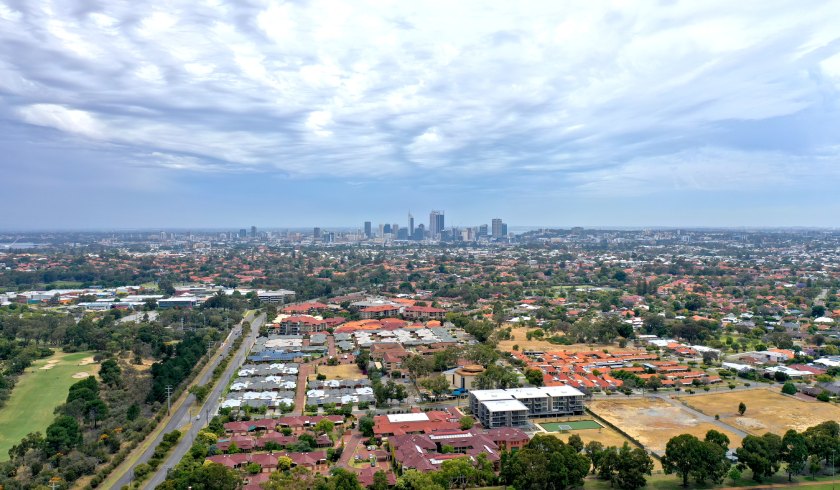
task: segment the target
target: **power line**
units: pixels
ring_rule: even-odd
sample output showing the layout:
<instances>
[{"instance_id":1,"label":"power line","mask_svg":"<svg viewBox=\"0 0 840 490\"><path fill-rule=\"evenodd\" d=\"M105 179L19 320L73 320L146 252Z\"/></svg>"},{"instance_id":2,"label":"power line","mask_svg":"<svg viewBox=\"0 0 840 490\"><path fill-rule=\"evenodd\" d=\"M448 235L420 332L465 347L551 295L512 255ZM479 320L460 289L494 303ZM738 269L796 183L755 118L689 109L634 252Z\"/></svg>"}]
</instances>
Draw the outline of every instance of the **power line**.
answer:
<instances>
[{"instance_id":1,"label":"power line","mask_svg":"<svg viewBox=\"0 0 840 490\"><path fill-rule=\"evenodd\" d=\"M169 415L171 411L171 396L173 389L174 388L170 385L166 385L167 399L168 407L167 414Z\"/></svg>"}]
</instances>

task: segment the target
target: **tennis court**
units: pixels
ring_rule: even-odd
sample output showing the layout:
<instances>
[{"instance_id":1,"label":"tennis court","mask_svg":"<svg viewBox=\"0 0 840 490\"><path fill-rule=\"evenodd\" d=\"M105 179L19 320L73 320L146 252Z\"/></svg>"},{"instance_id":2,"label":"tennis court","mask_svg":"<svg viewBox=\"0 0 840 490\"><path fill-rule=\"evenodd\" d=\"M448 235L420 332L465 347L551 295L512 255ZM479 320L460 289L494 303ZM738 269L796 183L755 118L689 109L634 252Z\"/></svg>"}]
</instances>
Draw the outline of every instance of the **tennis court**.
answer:
<instances>
[{"instance_id":1,"label":"tennis court","mask_svg":"<svg viewBox=\"0 0 840 490\"><path fill-rule=\"evenodd\" d=\"M603 427L600 424L593 420L580 420L576 421L552 422L539 423L537 424L547 432L558 432L574 430L599 429Z\"/></svg>"}]
</instances>

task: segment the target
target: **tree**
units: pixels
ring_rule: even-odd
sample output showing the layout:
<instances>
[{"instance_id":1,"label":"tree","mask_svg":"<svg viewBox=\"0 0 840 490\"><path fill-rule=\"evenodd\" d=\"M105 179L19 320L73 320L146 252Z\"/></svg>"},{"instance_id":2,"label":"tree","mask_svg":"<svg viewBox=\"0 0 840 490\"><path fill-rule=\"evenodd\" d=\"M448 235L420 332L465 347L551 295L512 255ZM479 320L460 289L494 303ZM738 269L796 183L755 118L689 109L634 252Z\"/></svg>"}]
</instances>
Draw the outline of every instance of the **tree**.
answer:
<instances>
[{"instance_id":1,"label":"tree","mask_svg":"<svg viewBox=\"0 0 840 490\"><path fill-rule=\"evenodd\" d=\"M403 473L397 481L395 488L398 490L444 490L444 487L435 482L431 473L424 473L414 469L409 469Z\"/></svg>"},{"instance_id":2,"label":"tree","mask_svg":"<svg viewBox=\"0 0 840 490\"><path fill-rule=\"evenodd\" d=\"M672 438L667 442L665 455L662 459L663 470L668 474L675 473L682 478L684 488L688 485L689 476L693 468L698 464L701 453L699 446L700 441L695 436L688 434L682 434Z\"/></svg>"},{"instance_id":3,"label":"tree","mask_svg":"<svg viewBox=\"0 0 840 490\"><path fill-rule=\"evenodd\" d=\"M70 449L82 443L82 435L76 419L63 415L56 418L55 420L46 430L45 444L53 453L66 452Z\"/></svg>"},{"instance_id":4,"label":"tree","mask_svg":"<svg viewBox=\"0 0 840 490\"><path fill-rule=\"evenodd\" d=\"M415 354L407 357L402 361L402 367L406 369L413 380L431 373L433 367L433 361L425 356Z\"/></svg>"},{"instance_id":5,"label":"tree","mask_svg":"<svg viewBox=\"0 0 840 490\"><path fill-rule=\"evenodd\" d=\"M739 415L743 416L747 408L744 402L740 402L738 406L738 411Z\"/></svg>"},{"instance_id":6,"label":"tree","mask_svg":"<svg viewBox=\"0 0 840 490\"><path fill-rule=\"evenodd\" d=\"M434 476L435 480L445 488L451 488L453 487L465 489L468 485L476 485L477 473L469 457L460 457L444 461L441 465L440 469Z\"/></svg>"},{"instance_id":7,"label":"tree","mask_svg":"<svg viewBox=\"0 0 840 490\"><path fill-rule=\"evenodd\" d=\"M781 392L788 395L793 395L797 393L797 389L795 385L791 382L786 382L783 386Z\"/></svg>"},{"instance_id":8,"label":"tree","mask_svg":"<svg viewBox=\"0 0 840 490\"><path fill-rule=\"evenodd\" d=\"M419 381L420 386L428 390L437 398L441 395L448 392L450 388L449 382L444 374L424 378Z\"/></svg>"},{"instance_id":9,"label":"tree","mask_svg":"<svg viewBox=\"0 0 840 490\"><path fill-rule=\"evenodd\" d=\"M724 450L728 450L730 439L725 434L711 428L706 434L704 440L718 445L724 449Z\"/></svg>"},{"instance_id":10,"label":"tree","mask_svg":"<svg viewBox=\"0 0 840 490\"><path fill-rule=\"evenodd\" d=\"M471 416L465 415L459 419L459 423L462 430L467 430L471 429L474 425L475 421Z\"/></svg>"},{"instance_id":11,"label":"tree","mask_svg":"<svg viewBox=\"0 0 840 490\"><path fill-rule=\"evenodd\" d=\"M340 468L338 468L332 471L332 476L329 481L329 490L362 490L362 486L360 484L356 473Z\"/></svg>"},{"instance_id":12,"label":"tree","mask_svg":"<svg viewBox=\"0 0 840 490\"><path fill-rule=\"evenodd\" d=\"M645 383L644 387L651 390L656 391L662 386L662 380L657 376L651 376Z\"/></svg>"},{"instance_id":13,"label":"tree","mask_svg":"<svg viewBox=\"0 0 840 490\"><path fill-rule=\"evenodd\" d=\"M100 367L99 375L102 382L111 387L117 387L121 385L121 369L118 364L114 359L108 359L103 361Z\"/></svg>"},{"instance_id":14,"label":"tree","mask_svg":"<svg viewBox=\"0 0 840 490\"><path fill-rule=\"evenodd\" d=\"M387 475L384 471L377 471L373 476L372 484L368 486L368 490L388 490L389 488L388 480Z\"/></svg>"},{"instance_id":15,"label":"tree","mask_svg":"<svg viewBox=\"0 0 840 490\"><path fill-rule=\"evenodd\" d=\"M499 354L491 345L483 344L475 344L466 350L465 357L469 360L477 363L485 367L491 366L493 364L499 359Z\"/></svg>"},{"instance_id":16,"label":"tree","mask_svg":"<svg viewBox=\"0 0 840 490\"><path fill-rule=\"evenodd\" d=\"M782 445L782 439L777 435L771 433L767 433L760 437L749 435L743 439L741 447L736 450L738 461L752 470L754 481L761 482L764 478L773 476L779 470L782 459L781 453Z\"/></svg>"},{"instance_id":17,"label":"tree","mask_svg":"<svg viewBox=\"0 0 840 490\"><path fill-rule=\"evenodd\" d=\"M635 490L645 486L646 482L645 475L651 475L653 468L653 461L649 455L641 448L633 448L632 450L626 441L623 446L618 450L613 472L610 479L611 483L623 490Z\"/></svg>"},{"instance_id":18,"label":"tree","mask_svg":"<svg viewBox=\"0 0 840 490\"><path fill-rule=\"evenodd\" d=\"M210 463L198 467L191 472L186 482L186 485L207 490L224 490L241 488L242 484L242 480L237 471L228 468L223 465L215 463Z\"/></svg>"},{"instance_id":19,"label":"tree","mask_svg":"<svg viewBox=\"0 0 840 490\"><path fill-rule=\"evenodd\" d=\"M689 477L702 484L707 480L717 483L722 482L729 469L730 464L727 458L724 443L728 444L728 439L719 437L717 431L709 431L706 436L707 440L702 441L690 434L683 434L674 437L667 442L665 457L661 460L666 474L675 473L683 479L683 486L687 486Z\"/></svg>"},{"instance_id":20,"label":"tree","mask_svg":"<svg viewBox=\"0 0 840 490\"><path fill-rule=\"evenodd\" d=\"M361 433L366 437L373 437L374 433L373 429L374 427L374 420L372 416L368 414L363 417L359 420L358 426Z\"/></svg>"},{"instance_id":21,"label":"tree","mask_svg":"<svg viewBox=\"0 0 840 490\"><path fill-rule=\"evenodd\" d=\"M807 442L804 436L796 431L792 429L786 432L782 439L781 456L782 460L787 464L787 470L789 481L792 481L792 475L800 473L805 470L808 456L809 455Z\"/></svg>"},{"instance_id":22,"label":"tree","mask_svg":"<svg viewBox=\"0 0 840 490\"><path fill-rule=\"evenodd\" d=\"M568 440L567 444L574 448L578 453L582 452L584 449L584 444L580 435L576 434L571 434Z\"/></svg>"},{"instance_id":23,"label":"tree","mask_svg":"<svg viewBox=\"0 0 840 490\"><path fill-rule=\"evenodd\" d=\"M324 418L319 421L319 422L315 424L314 429L316 433L331 434L334 428L334 424L330 419Z\"/></svg>"},{"instance_id":24,"label":"tree","mask_svg":"<svg viewBox=\"0 0 840 490\"><path fill-rule=\"evenodd\" d=\"M510 484L519 489L533 489L537 490L564 489L582 485L583 479L590 469L590 463L587 457L579 453L572 447L552 436L538 434L525 446L515 453L505 458L502 473L505 483Z\"/></svg>"},{"instance_id":25,"label":"tree","mask_svg":"<svg viewBox=\"0 0 840 490\"><path fill-rule=\"evenodd\" d=\"M543 385L544 378L544 374L542 370L538 369L528 369L525 373L525 377L529 384L533 385L538 387Z\"/></svg>"}]
</instances>

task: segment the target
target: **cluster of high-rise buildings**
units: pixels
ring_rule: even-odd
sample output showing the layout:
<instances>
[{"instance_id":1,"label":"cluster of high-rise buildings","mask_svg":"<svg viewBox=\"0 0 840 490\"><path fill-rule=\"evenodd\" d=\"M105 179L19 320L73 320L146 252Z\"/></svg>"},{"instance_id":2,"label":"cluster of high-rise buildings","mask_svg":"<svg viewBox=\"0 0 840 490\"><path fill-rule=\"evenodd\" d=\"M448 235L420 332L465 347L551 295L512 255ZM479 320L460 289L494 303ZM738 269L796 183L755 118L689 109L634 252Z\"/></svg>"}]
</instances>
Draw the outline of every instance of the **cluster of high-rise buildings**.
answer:
<instances>
[{"instance_id":1,"label":"cluster of high-rise buildings","mask_svg":"<svg viewBox=\"0 0 840 490\"><path fill-rule=\"evenodd\" d=\"M415 218L410 212L408 215L407 226L402 227L398 224L381 224L375 229L369 220L364 223L363 238L370 240L374 239L389 240L408 240L419 241L424 240L447 241L474 241L506 238L508 234L507 224L499 218L492 219L490 227L486 224L472 227L446 227L444 210L432 210L429 215L429 223L427 228L423 223L415 225Z\"/></svg>"}]
</instances>

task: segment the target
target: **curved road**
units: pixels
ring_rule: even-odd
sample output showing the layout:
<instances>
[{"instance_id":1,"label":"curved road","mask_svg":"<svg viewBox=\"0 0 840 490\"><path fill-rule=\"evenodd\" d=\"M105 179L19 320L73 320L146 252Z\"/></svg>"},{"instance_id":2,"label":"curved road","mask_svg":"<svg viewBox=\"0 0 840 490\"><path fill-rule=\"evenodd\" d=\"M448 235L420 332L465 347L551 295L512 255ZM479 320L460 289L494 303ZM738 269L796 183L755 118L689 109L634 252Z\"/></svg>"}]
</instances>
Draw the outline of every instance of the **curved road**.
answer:
<instances>
[{"instance_id":1,"label":"curved road","mask_svg":"<svg viewBox=\"0 0 840 490\"><path fill-rule=\"evenodd\" d=\"M177 408L162 432L155 439L140 456L134 466L146 462L150 459L155 449L162 439L163 435L193 422L188 432L183 434L179 442L170 452L168 457L144 484L144 488L153 488L164 480L166 475L166 469L177 463L190 447L197 433L208 421L208 414L215 414L220 402L221 393L227 386L233 374L243 362L245 356L254 343L260 328L265 321L265 313L252 320L251 333L242 343L238 352L231 360L227 368L208 395L200 411L201 421L193 421L190 411L196 401L194 395L189 394L183 404ZM242 334L241 324L235 327L217 351L218 355L196 384L205 384L211 379L214 369L228 353L235 339ZM135 467L131 467L116 483L112 488L121 488L131 483ZM250 313L242 321L251 321L254 315Z\"/></svg>"}]
</instances>

